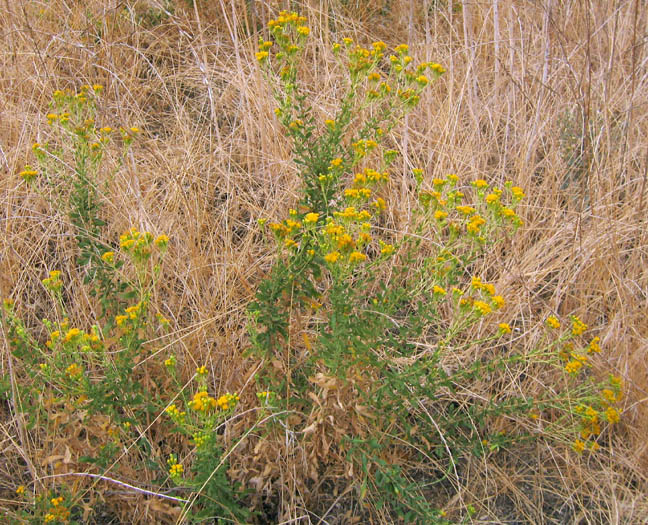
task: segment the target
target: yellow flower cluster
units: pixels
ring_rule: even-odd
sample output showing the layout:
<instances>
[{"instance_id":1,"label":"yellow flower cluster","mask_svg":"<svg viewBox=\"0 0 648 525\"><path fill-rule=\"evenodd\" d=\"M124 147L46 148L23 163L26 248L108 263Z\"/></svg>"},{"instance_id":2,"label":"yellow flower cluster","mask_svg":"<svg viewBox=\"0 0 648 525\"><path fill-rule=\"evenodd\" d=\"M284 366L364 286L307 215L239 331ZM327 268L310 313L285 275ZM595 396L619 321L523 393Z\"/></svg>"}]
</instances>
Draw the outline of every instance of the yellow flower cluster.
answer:
<instances>
[{"instance_id":1,"label":"yellow flower cluster","mask_svg":"<svg viewBox=\"0 0 648 525\"><path fill-rule=\"evenodd\" d=\"M381 240L379 240L379 242L381 250L381 254L384 255L388 256L394 253L395 249L393 245L385 243Z\"/></svg>"},{"instance_id":2,"label":"yellow flower cluster","mask_svg":"<svg viewBox=\"0 0 648 525\"><path fill-rule=\"evenodd\" d=\"M175 404L171 404L164 410L174 422L180 423L184 422L186 416L186 412L179 410Z\"/></svg>"},{"instance_id":3,"label":"yellow flower cluster","mask_svg":"<svg viewBox=\"0 0 648 525\"><path fill-rule=\"evenodd\" d=\"M160 313L156 313L156 317L161 327L167 329L170 325L170 321Z\"/></svg>"},{"instance_id":4,"label":"yellow flower cluster","mask_svg":"<svg viewBox=\"0 0 648 525\"><path fill-rule=\"evenodd\" d=\"M41 281L47 289L53 292L57 292L61 290L62 286L62 282L60 278L61 272L57 270L49 271L49 277Z\"/></svg>"},{"instance_id":5,"label":"yellow flower cluster","mask_svg":"<svg viewBox=\"0 0 648 525\"><path fill-rule=\"evenodd\" d=\"M77 379L81 377L83 373L83 369L77 364L73 363L66 368L66 375L71 379Z\"/></svg>"},{"instance_id":6,"label":"yellow flower cluster","mask_svg":"<svg viewBox=\"0 0 648 525\"><path fill-rule=\"evenodd\" d=\"M37 175L38 175L38 171L34 169L29 165L26 165L24 169L19 173L20 177L21 177L28 183L32 182Z\"/></svg>"},{"instance_id":7,"label":"yellow flower cluster","mask_svg":"<svg viewBox=\"0 0 648 525\"><path fill-rule=\"evenodd\" d=\"M576 336L580 335L585 332L588 328L586 324L581 321L577 316L573 316L571 317L572 321L572 335Z\"/></svg>"},{"instance_id":8,"label":"yellow flower cluster","mask_svg":"<svg viewBox=\"0 0 648 525\"><path fill-rule=\"evenodd\" d=\"M588 354L600 353L601 349L599 344L600 338L595 336L590 342L587 347L580 352L574 351L574 342L566 342L560 351L559 356L566 362L565 367L565 371L572 376L576 376L585 366L590 366ZM588 328L586 324L576 316L571 316L572 324L572 330L568 337L576 337L582 335ZM560 322L554 315L547 317L546 324L553 329L558 329L562 326Z\"/></svg>"},{"instance_id":9,"label":"yellow flower cluster","mask_svg":"<svg viewBox=\"0 0 648 525\"><path fill-rule=\"evenodd\" d=\"M283 245L288 248L298 248L299 244L294 239L297 234L302 230L302 223L289 218L280 223L270 223L269 227L274 233L278 240L282 241ZM308 218L312 221L314 213ZM291 216L296 216L296 211L295 214L291 214Z\"/></svg>"},{"instance_id":10,"label":"yellow flower cluster","mask_svg":"<svg viewBox=\"0 0 648 525\"><path fill-rule=\"evenodd\" d=\"M201 432L193 435L193 437L194 445L198 448L202 447L203 446L208 442L210 438L210 434Z\"/></svg>"},{"instance_id":11,"label":"yellow flower cluster","mask_svg":"<svg viewBox=\"0 0 648 525\"><path fill-rule=\"evenodd\" d=\"M491 306L487 303L483 301L479 300L477 300L473 302L473 306L476 311L482 316L488 315L492 310Z\"/></svg>"},{"instance_id":12,"label":"yellow flower cluster","mask_svg":"<svg viewBox=\"0 0 648 525\"><path fill-rule=\"evenodd\" d=\"M277 18L268 22L268 27L274 30L278 28L282 30L284 26L302 24L308 20L304 17L297 14L299 13L282 10Z\"/></svg>"},{"instance_id":13,"label":"yellow flower cluster","mask_svg":"<svg viewBox=\"0 0 648 525\"><path fill-rule=\"evenodd\" d=\"M136 304L128 307L124 310L125 314L117 315L115 318L115 322L118 326L126 328L129 324L134 324L145 315L146 311L146 302L141 301Z\"/></svg>"},{"instance_id":14,"label":"yellow flower cluster","mask_svg":"<svg viewBox=\"0 0 648 525\"><path fill-rule=\"evenodd\" d=\"M580 415L580 439L578 439L572 444L572 448L578 453L582 453L586 447L593 451L598 450L599 446L595 440L601 432L601 421L606 421L611 425L619 423L620 419L620 414L617 408L611 405L623 399L622 386L620 378L612 375L609 378L610 388L604 388L601 392L598 408L590 405L580 405L575 408L575 412Z\"/></svg>"},{"instance_id":15,"label":"yellow flower cluster","mask_svg":"<svg viewBox=\"0 0 648 525\"><path fill-rule=\"evenodd\" d=\"M546 321L546 324L551 328L556 329L560 328L561 325L559 320L554 316L549 316Z\"/></svg>"},{"instance_id":16,"label":"yellow flower cluster","mask_svg":"<svg viewBox=\"0 0 648 525\"><path fill-rule=\"evenodd\" d=\"M215 398L210 397L206 391L200 391L195 394L193 398L188 404L191 409L198 412L207 412L212 410L217 407L217 402Z\"/></svg>"},{"instance_id":17,"label":"yellow flower cluster","mask_svg":"<svg viewBox=\"0 0 648 525\"><path fill-rule=\"evenodd\" d=\"M472 298L465 298L459 303L466 306L471 305L481 317L487 315L493 311L502 308L505 304L505 299L500 295L496 295L496 290L494 285L490 283L484 283L479 276L474 276L471 281L471 288L480 293L483 300L475 300ZM463 296L463 291L456 289L456 291L461 292L457 295ZM510 333L510 328L507 324L508 330ZM500 325L500 329L502 329L502 325Z\"/></svg>"},{"instance_id":18,"label":"yellow flower cluster","mask_svg":"<svg viewBox=\"0 0 648 525\"><path fill-rule=\"evenodd\" d=\"M135 228L131 228L130 230L120 236L120 248L125 252L140 260L145 260L149 258L151 254L151 249L150 247L153 240L153 235L148 232L140 232Z\"/></svg>"},{"instance_id":19,"label":"yellow flower cluster","mask_svg":"<svg viewBox=\"0 0 648 525\"><path fill-rule=\"evenodd\" d=\"M565 370L571 375L576 375L581 369L583 365L583 361L579 359L575 359L570 361L565 365Z\"/></svg>"},{"instance_id":20,"label":"yellow flower cluster","mask_svg":"<svg viewBox=\"0 0 648 525\"><path fill-rule=\"evenodd\" d=\"M335 264L343 258L353 264L366 260L366 255L358 250L373 240L368 231L371 227L370 222L364 222L371 218L371 214L365 210L358 212L355 207L348 207L342 212L336 212L335 216L342 221L337 223L332 217L328 219L323 231L327 253L323 259L330 264ZM387 249L385 244L381 243L382 248L387 253L393 251L393 247Z\"/></svg>"},{"instance_id":21,"label":"yellow flower cluster","mask_svg":"<svg viewBox=\"0 0 648 525\"><path fill-rule=\"evenodd\" d=\"M180 477L184 471L184 467L178 462L176 457L174 454L170 454L169 459L166 461L169 466L169 476L176 479Z\"/></svg>"},{"instance_id":22,"label":"yellow flower cluster","mask_svg":"<svg viewBox=\"0 0 648 525\"><path fill-rule=\"evenodd\" d=\"M68 330L68 324L66 319L59 327L66 332L62 338L60 330L53 330L49 335L49 340L45 343L48 348L52 349L56 347L57 343L61 342L65 344L72 344L78 346L82 352L86 352L95 351L101 349L102 343L95 326L89 334L77 328L72 328Z\"/></svg>"},{"instance_id":23,"label":"yellow flower cluster","mask_svg":"<svg viewBox=\"0 0 648 525\"><path fill-rule=\"evenodd\" d=\"M444 288L437 285L434 285L433 288L433 294L439 296L444 296L448 293L447 292Z\"/></svg>"},{"instance_id":24,"label":"yellow flower cluster","mask_svg":"<svg viewBox=\"0 0 648 525\"><path fill-rule=\"evenodd\" d=\"M165 250L168 245L169 241L169 237L166 234L162 234L155 238L154 243L161 251Z\"/></svg>"},{"instance_id":25,"label":"yellow flower cluster","mask_svg":"<svg viewBox=\"0 0 648 525\"><path fill-rule=\"evenodd\" d=\"M234 394L226 393L218 398L217 403L218 406L221 410L226 411L236 406L240 398L238 394Z\"/></svg>"},{"instance_id":26,"label":"yellow flower cluster","mask_svg":"<svg viewBox=\"0 0 648 525\"><path fill-rule=\"evenodd\" d=\"M208 412L217 408L226 411L234 407L240 399L238 394L233 394L227 393L216 399L212 397L205 391L201 390L195 394L193 398L189 403L189 407L193 410L199 412Z\"/></svg>"},{"instance_id":27,"label":"yellow flower cluster","mask_svg":"<svg viewBox=\"0 0 648 525\"><path fill-rule=\"evenodd\" d=\"M304 219L304 223L309 224L316 224L319 218L319 214L317 213L310 212L305 215Z\"/></svg>"},{"instance_id":28,"label":"yellow flower cluster","mask_svg":"<svg viewBox=\"0 0 648 525\"><path fill-rule=\"evenodd\" d=\"M77 338L82 335L82 333L80 329L76 328L71 328L73 329L68 330L64 338L64 342L69 342Z\"/></svg>"},{"instance_id":29,"label":"yellow flower cluster","mask_svg":"<svg viewBox=\"0 0 648 525\"><path fill-rule=\"evenodd\" d=\"M55 522L56 521L65 523L69 520L70 516L70 512L65 505L63 505L64 498L60 496L50 500L50 506L47 512L44 517L44 521L47 523Z\"/></svg>"},{"instance_id":30,"label":"yellow flower cluster","mask_svg":"<svg viewBox=\"0 0 648 525\"><path fill-rule=\"evenodd\" d=\"M367 154L377 148L378 146L377 142L372 139L362 139L357 141L352 144L355 153L356 159L364 158Z\"/></svg>"},{"instance_id":31,"label":"yellow flower cluster","mask_svg":"<svg viewBox=\"0 0 648 525\"><path fill-rule=\"evenodd\" d=\"M480 233L480 228L486 223L485 219L478 215L474 215L469 221L466 228L469 233L476 234Z\"/></svg>"},{"instance_id":32,"label":"yellow flower cluster","mask_svg":"<svg viewBox=\"0 0 648 525\"><path fill-rule=\"evenodd\" d=\"M276 54L276 58L280 61L282 61L298 52L302 48L297 44L301 44L306 37L310 34L310 28L303 24L308 20L294 12L284 11L280 12L277 18L269 21L268 26L272 34L279 45L280 51ZM273 42L260 38L256 55L257 60L261 63L265 63L270 56L269 51L273 46Z\"/></svg>"},{"instance_id":33,"label":"yellow flower cluster","mask_svg":"<svg viewBox=\"0 0 648 525\"><path fill-rule=\"evenodd\" d=\"M102 260L108 264L113 264L114 262L114 252L112 251L108 251L104 253L103 253L101 257Z\"/></svg>"}]
</instances>

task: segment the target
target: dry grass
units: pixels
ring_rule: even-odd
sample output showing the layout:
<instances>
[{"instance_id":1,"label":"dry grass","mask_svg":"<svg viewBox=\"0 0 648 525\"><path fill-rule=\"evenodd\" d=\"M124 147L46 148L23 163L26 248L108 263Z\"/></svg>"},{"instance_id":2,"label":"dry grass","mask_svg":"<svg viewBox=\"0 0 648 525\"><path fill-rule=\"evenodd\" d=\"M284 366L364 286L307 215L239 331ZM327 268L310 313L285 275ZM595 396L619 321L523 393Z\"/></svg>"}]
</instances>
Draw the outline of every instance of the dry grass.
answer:
<instances>
[{"instance_id":1,"label":"dry grass","mask_svg":"<svg viewBox=\"0 0 648 525\"><path fill-rule=\"evenodd\" d=\"M648 520L646 493L648 454L645 431L648 426L648 234L646 182L648 166L648 54L645 47L648 13L642 0L405 2L320 0L299 3L313 30L309 76L313 104L325 116L334 108L342 80L329 53L331 42L350 35L364 44L382 38L391 46L408 41L414 59L443 62L449 70L389 139L405 160L402 172L393 174L391 223L398 231L407 229L410 166L424 167L428 177L450 173L497 182L512 179L528 193L522 213L525 226L505 253L492 253L484 260L484 273L508 297L507 315L532 343L541 323L550 312L579 315L601 339L604 350L597 368L622 374L628 389L621 426L607 453L583 459L563 448L539 442L536 449L468 463L435 497L451 514L464 502L478 506L474 523L640 523ZM143 134L116 175L106 199L107 238L112 239L131 226L169 234L173 240L163 273L168 277L153 302L174 324L185 378L200 364L211 366L216 391L240 391L242 404L255 398L250 379L257 363L241 356L247 345L245 308L272 261L270 250L258 234L257 217L279 218L296 199L299 180L273 110L271 97L254 59L255 41L282 2L231 0L194 3L157 0L120 2L56 0L49 2L4 2L0 10L0 205L0 295L13 298L22 317L36 330L50 305L40 283L47 270L58 268L82 291L67 220L30 191L15 174L30 160L31 144L49 133L44 117L53 90L100 82L106 86L97 121L141 126ZM254 449L245 442L231 454L231 476L259 492L252 500L265 507L268 523L351 523L355 508L345 505L343 472L327 472L320 483L305 482L306 450ZM47 441L27 430L10 397L1 406L0 507L10 508L17 482L47 487L53 474L73 473L84 443ZM123 523L174 522L170 502L105 482L94 519L102 523L101 509ZM72 318L85 325L95 321L92 300L81 292L72 302ZM3 337L0 358L2 374L12 379L15 368ZM142 488L149 487L148 474L134 471L127 483ZM68 446L72 455L55 468L52 456L65 455Z\"/></svg>"}]
</instances>

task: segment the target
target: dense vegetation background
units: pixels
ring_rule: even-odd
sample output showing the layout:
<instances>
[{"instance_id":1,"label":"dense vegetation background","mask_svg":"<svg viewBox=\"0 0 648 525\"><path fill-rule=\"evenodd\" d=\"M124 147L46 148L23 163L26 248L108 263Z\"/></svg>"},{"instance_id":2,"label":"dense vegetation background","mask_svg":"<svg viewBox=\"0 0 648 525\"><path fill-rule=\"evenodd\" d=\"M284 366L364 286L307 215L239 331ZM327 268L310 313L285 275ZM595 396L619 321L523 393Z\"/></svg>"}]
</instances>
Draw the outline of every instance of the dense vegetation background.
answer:
<instances>
[{"instance_id":1,"label":"dense vegetation background","mask_svg":"<svg viewBox=\"0 0 648 525\"><path fill-rule=\"evenodd\" d=\"M177 375L187 382L198 366L207 365L214 392L240 392L240 407L252 406L257 398L252 379L258 362L243 353L249 346L247 308L275 255L256 224L259 218L281 219L297 199L300 182L287 139L273 112L275 106L255 56L259 37L267 38L267 23L282 7L300 11L311 29L304 71L310 102L323 121L337 106L343 82L331 51L332 43L348 36L365 45L380 39L391 48L406 41L415 60L440 62L448 72L423 93L421 103L389 134L388 143L402 155L391 176L387 228L406 231L411 214L412 168L423 167L429 179L455 173L469 180L514 181L528 195L517 211L525 223L504 249L484 254L479 268L507 299L506 316L530 349L542 336L547 315L579 315L601 342L593 373L621 375L625 388L620 425L604 436L607 445L597 454L575 454L568 445L546 441L468 460L429 496L451 519L485 523L644 523L648 518L646 493L648 400L648 222L646 218L648 163L647 4L642 0L443 1L325 0L295 2L230 0L4 2L0 8L0 228L0 296L12 299L26 326L44 343L48 336L40 322L54 308L41 282L50 270L61 269L73 294L65 299L71 321L89 326L95 323L100 308L84 287L69 219L55 207L56 184L35 193L17 173L33 161L32 143L46 141L51 131L45 116L54 91L101 83L105 87L97 107L97 123L140 128L122 163L119 144L106 149L106 179L101 181L104 238L115 240L132 226L171 238L151 308L167 317L173 330L157 348L173 347L178 363ZM73 438L56 430L73 416L63 410L54 420L29 426L15 402L21 383L29 380L10 351L7 333L3 327L0 363L2 369L0 506L12 520L28 505L15 492L20 484L43 494L64 480L70 492L85 490L87 479L73 476L92 439L110 431L108 420L95 419ZM253 491L246 501L261 523L362 523L369 519L355 504L342 474L316 480L300 478L298 450L256 446L251 439L230 450L228 477ZM79 519L100 523L174 523L180 515L176 501L154 497L154 471L128 469L128 458L120 466L123 485L100 481ZM239 417L225 433L237 438L250 423ZM160 447L181 445L164 441L165 421L154 427ZM169 454L154 447L151 456ZM504 432L513 422L501 421Z\"/></svg>"}]
</instances>

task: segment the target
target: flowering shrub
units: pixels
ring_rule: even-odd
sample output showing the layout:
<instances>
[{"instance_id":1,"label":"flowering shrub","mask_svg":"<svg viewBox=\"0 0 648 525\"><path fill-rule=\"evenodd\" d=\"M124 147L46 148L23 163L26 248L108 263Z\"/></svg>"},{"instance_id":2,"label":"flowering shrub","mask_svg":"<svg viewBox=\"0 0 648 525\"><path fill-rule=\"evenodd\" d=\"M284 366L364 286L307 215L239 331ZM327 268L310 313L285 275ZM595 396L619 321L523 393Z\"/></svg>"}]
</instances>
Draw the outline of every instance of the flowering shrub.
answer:
<instances>
[{"instance_id":1,"label":"flowering shrub","mask_svg":"<svg viewBox=\"0 0 648 525\"><path fill-rule=\"evenodd\" d=\"M151 311L151 298L157 286L170 240L164 233L158 235L132 227L114 243L103 239L102 201L98 181L105 147L113 140L120 140L124 154L141 131L136 127L120 128L118 138L110 126L95 126L95 110L102 86L83 86L78 93L55 91L51 111L46 117L53 131L49 143L32 146L39 169L27 166L18 175L48 199L45 189L61 180L53 206L66 214L74 228L78 253L77 264L100 307L99 322L87 328L73 322L67 310L69 291L62 271L53 270L41 281L51 298L51 314L41 320L48 337L44 343L32 334L18 315L13 300L3 302L2 319L7 328L10 348L18 363L20 381L19 411L28 414L30 428L45 420L44 433L32 436L48 448L52 442L76 439L80 426L89 433L84 456L77 461L86 467L88 478L120 474L122 465L128 472L135 460L136 469L158 471L162 488L169 480L187 490L196 490L191 501L180 498L170 498L180 503L189 503L184 512L197 517L223 511L234 520L245 521L251 512L238 504L238 493L225 474L227 463L222 457L222 443L215 431L232 412L240 397L227 393L215 398L207 394L207 367L197 369L199 387L190 401L176 373L177 360L172 353L168 358L152 344L170 332L170 321L161 313ZM72 510L92 493L92 488L65 496L30 496L23 517L37 523L75 523ZM173 453L166 462L160 454L155 421L150 422L151 414L165 414L175 423L171 430L193 444L195 460L186 457L179 461ZM178 402L165 404L167 397L180 398L190 414L177 408ZM166 369L169 381L155 380ZM17 493L26 499L24 484ZM67 490L64 481L57 488ZM57 422L64 413L64 423Z\"/></svg>"},{"instance_id":2,"label":"flowering shrub","mask_svg":"<svg viewBox=\"0 0 648 525\"><path fill-rule=\"evenodd\" d=\"M446 70L437 63L416 64L403 43L390 56L383 41L365 48L348 39L332 48L348 72L349 84L337 113L321 120L314 113L300 84L298 65L310 31L297 13L284 12L269 24L272 41L260 40L257 58L278 102L275 112L291 140L304 187L300 201L282 220L258 222L276 243L276 261L269 278L263 281L250 308L252 350L268 364L257 377L264 391L276 392L275 405L300 416L284 423L298 438L308 460L303 476L318 480L337 458L336 476L347 476L360 501L378 510L385 505L408 522L435 523L443 518L427 502L423 485L437 480L430 456L451 472L466 454L485 455L538 436L531 424L542 425L577 451L596 450L603 419L610 425L619 420L614 404L621 390L604 389L581 374L588 365L587 353L599 351L596 337L584 351L561 353L568 344L575 349L587 327L575 317L572 330L553 341L549 332L545 344L530 352L517 351L512 329L505 316L506 300L493 285L472 272L485 248L491 249L524 224L516 209L526 193L510 181L500 188L482 179L466 181L454 174L428 180L424 169L412 170L419 205L406 232L395 233L386 228L387 190L397 152L382 146L390 130L419 102L422 92ZM521 378L517 396L488 389L488 397L474 394L479 383L494 381L505 372L522 378L526 368L539 366L555 373L556 389L536 397ZM431 465L421 485L409 481L395 458ZM450 365L452 355L472 349L474 360ZM496 422L506 420L524 422L510 432L500 430ZM560 320L550 316L548 326L559 330ZM560 389L560 371L567 375L567 386Z\"/></svg>"}]
</instances>

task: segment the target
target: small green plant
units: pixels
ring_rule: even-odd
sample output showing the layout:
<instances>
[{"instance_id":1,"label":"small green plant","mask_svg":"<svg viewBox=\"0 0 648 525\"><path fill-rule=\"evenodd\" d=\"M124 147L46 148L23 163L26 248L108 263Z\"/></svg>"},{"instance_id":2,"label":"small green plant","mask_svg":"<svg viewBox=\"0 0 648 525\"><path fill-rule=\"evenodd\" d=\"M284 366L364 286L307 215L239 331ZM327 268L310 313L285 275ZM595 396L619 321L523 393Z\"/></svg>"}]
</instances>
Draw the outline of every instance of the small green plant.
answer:
<instances>
[{"instance_id":1,"label":"small green plant","mask_svg":"<svg viewBox=\"0 0 648 525\"><path fill-rule=\"evenodd\" d=\"M259 223L277 242L276 262L269 277L260 284L255 300L250 306L252 352L269 364L257 375L262 388L277 393L277 404L285 411L304 415L291 428L317 468L330 463L335 455L365 474L355 493L381 513L384 505L406 522L435 523L440 514L426 501L424 485L435 481L436 472L424 474L424 484L405 479L395 457L429 464L428 454L445 463L444 470L452 471L466 454L485 455L532 438L531 422L543 421L554 435L581 453L586 444L572 435L586 436L594 451L602 419L615 424L619 415L612 406L620 390L601 395L602 385L578 375L598 341L594 339L585 349L570 352L565 363L560 348L578 345L585 324L574 317L574 329L555 340L549 332L545 343L532 351L516 351L509 324L500 317L507 300L474 271L485 249L492 249L524 224L516 211L525 194L510 181L502 189L480 179L465 183L455 174L429 180L422 169L413 170L419 205L406 232L389 234L384 215L391 165L398 153L380 145L403 115L416 106L428 85L446 70L436 63L415 64L404 43L387 57L384 42L374 42L369 50L347 38L332 49L348 72L349 83L336 115L318 120L299 81L300 61L310 30L297 13L283 12L268 24L273 40L261 39L256 57L269 80L278 105L275 112L292 141L294 157L303 181L302 198L282 221ZM523 378L528 367L542 368L559 382L552 392L538 398L529 392ZM476 397L472 385L493 382L510 373L520 379L517 395L492 389ZM497 427L501 421L525 422L510 432ZM453 355L471 355L473 359L449 365Z\"/></svg>"},{"instance_id":2,"label":"small green plant","mask_svg":"<svg viewBox=\"0 0 648 525\"><path fill-rule=\"evenodd\" d=\"M97 298L101 322L88 327L74 321L68 309L76 291L68 289L62 271L52 269L41 282L51 298L51 313L41 321L48 340L42 341L24 324L12 299L3 302L2 315L11 352L16 360L17 409L27 416L27 429L45 450L78 435L80 427L88 434L82 452L78 449L78 464L86 466L89 475L116 475L122 467L157 472L161 489L170 480L195 494L190 508L197 521L220 515L228 521L245 522L252 513L238 504L239 490L228 481L222 441L216 433L235 408L238 396L230 393L215 399L207 394L206 367L198 368L199 390L191 401L184 399L191 412L187 419L165 400L185 396L184 387L177 374L175 355L167 357L155 345L170 332L170 321L153 307L152 300L161 277L162 267L169 243L169 237L131 228L114 243L104 241L101 196L99 184L104 149L114 140L118 140L124 154L140 130L134 127L120 130L118 139L110 126L95 127L95 104L103 88L97 85L92 88L85 86L77 93L57 91L47 120L53 128L50 142L32 146L40 169L27 166L19 175L46 198L57 194L51 206L67 215L74 230L78 253L76 269L85 274L84 283ZM33 517L37 522L72 523L70 510L96 487L90 484L85 490L63 496L35 494L25 515ZM172 456L169 463L159 452L169 434L175 433L193 440L193 477L182 476L184 468ZM155 433L156 421L166 410L176 424L171 432Z\"/></svg>"},{"instance_id":3,"label":"small green plant","mask_svg":"<svg viewBox=\"0 0 648 525\"><path fill-rule=\"evenodd\" d=\"M245 492L232 485L226 474L228 465L223 453L223 447L218 431L223 427L239 401L239 395L227 393L217 398L211 397L207 390L207 368L201 365L196 372L198 387L191 400L186 399L182 390L181 394L186 411L179 408L177 402L166 407L166 412L176 426L176 431L191 439L195 448L192 466L193 475L189 478L189 474L173 453L168 460L170 477L177 485L191 488L196 496L185 507L185 513L197 522L211 519L222 518L223 522L247 523L253 513L239 503ZM165 364L173 376L176 362L171 357Z\"/></svg>"},{"instance_id":4,"label":"small green plant","mask_svg":"<svg viewBox=\"0 0 648 525\"><path fill-rule=\"evenodd\" d=\"M73 226L78 250L77 264L85 270L84 284L92 284L91 294L97 297L101 306L101 316L110 323L111 319L128 298L124 295L125 285L103 255L113 249L103 239L102 230L105 225L102 215L101 189L99 183L105 148L115 139L116 132L109 126L97 127L95 123L97 103L103 89L102 85L97 84L92 87L85 85L77 93L59 90L55 91L47 119L52 129L48 142L43 144L35 143L32 148L38 164L38 171L27 165L20 175L45 196L54 195L54 208L65 212ZM118 167L139 131L136 127L119 129L122 151ZM124 262L116 261L117 269Z\"/></svg>"},{"instance_id":5,"label":"small green plant","mask_svg":"<svg viewBox=\"0 0 648 525\"><path fill-rule=\"evenodd\" d=\"M16 490L17 498L28 507L20 512L19 516L23 523L29 523L34 525L43 523L55 525L65 524L70 525L76 525L81 523L79 513L71 501L70 492L67 486L61 486L56 491L49 490L42 494L32 494L26 490L25 486L21 485Z\"/></svg>"}]
</instances>

